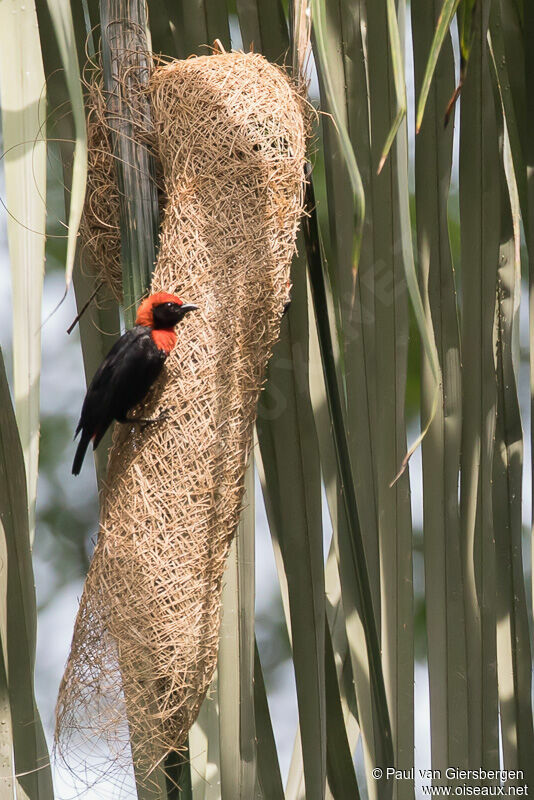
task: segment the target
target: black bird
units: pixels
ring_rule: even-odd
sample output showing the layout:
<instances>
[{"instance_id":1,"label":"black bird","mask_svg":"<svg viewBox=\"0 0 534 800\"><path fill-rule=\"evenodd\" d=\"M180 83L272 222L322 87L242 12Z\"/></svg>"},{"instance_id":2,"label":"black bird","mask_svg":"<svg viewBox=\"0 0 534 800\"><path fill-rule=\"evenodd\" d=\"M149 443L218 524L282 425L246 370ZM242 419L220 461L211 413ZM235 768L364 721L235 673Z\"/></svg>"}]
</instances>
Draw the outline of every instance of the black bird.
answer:
<instances>
[{"instance_id":1,"label":"black bird","mask_svg":"<svg viewBox=\"0 0 534 800\"><path fill-rule=\"evenodd\" d=\"M142 302L138 309L135 326L121 337L111 349L94 375L85 398L75 436L81 433L71 472L78 476L90 441L95 449L113 420L120 422L151 422L156 420L141 418L130 419L128 412L142 400L160 373L167 357L174 347L177 339L174 327L190 311L197 309L194 305L184 303L178 296L159 291Z\"/></svg>"}]
</instances>

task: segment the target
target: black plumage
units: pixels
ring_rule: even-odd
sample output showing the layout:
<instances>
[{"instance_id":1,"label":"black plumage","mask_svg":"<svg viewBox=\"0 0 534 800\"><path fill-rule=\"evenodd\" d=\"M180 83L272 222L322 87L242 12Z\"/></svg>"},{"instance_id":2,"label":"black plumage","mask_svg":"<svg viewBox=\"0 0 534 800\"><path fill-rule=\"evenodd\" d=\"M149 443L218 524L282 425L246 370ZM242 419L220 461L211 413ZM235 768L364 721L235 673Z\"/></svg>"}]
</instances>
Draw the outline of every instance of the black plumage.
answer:
<instances>
[{"instance_id":1,"label":"black plumage","mask_svg":"<svg viewBox=\"0 0 534 800\"><path fill-rule=\"evenodd\" d=\"M126 422L129 411L143 399L162 370L167 354L158 348L152 337L150 328L137 325L128 331L115 343L95 374L88 389L82 408L80 419L76 431L76 437L81 431L81 437L75 456L72 469L74 475L79 474L87 448L91 440L96 447L113 421Z\"/></svg>"},{"instance_id":2,"label":"black plumage","mask_svg":"<svg viewBox=\"0 0 534 800\"><path fill-rule=\"evenodd\" d=\"M79 474L89 442L93 440L93 448L97 447L113 420L124 423L129 421L128 412L144 398L161 371L165 360L174 347L176 340L175 326L192 310L196 310L197 306L186 304L178 297L165 292L158 292L142 302L137 311L136 325L116 342L96 372L87 391L75 435L81 434L72 469L74 475ZM137 421L155 421L137 417Z\"/></svg>"}]
</instances>

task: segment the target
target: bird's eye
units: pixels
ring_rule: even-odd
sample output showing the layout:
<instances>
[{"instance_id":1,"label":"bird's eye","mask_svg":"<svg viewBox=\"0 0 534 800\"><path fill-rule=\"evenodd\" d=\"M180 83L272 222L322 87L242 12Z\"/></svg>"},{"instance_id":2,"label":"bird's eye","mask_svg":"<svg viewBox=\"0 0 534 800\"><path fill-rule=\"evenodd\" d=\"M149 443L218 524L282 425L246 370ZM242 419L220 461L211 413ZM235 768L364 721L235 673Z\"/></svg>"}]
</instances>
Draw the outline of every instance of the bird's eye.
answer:
<instances>
[{"instance_id":1,"label":"bird's eye","mask_svg":"<svg viewBox=\"0 0 534 800\"><path fill-rule=\"evenodd\" d=\"M167 302L166 305L168 308L172 308L174 304L171 302Z\"/></svg>"}]
</instances>

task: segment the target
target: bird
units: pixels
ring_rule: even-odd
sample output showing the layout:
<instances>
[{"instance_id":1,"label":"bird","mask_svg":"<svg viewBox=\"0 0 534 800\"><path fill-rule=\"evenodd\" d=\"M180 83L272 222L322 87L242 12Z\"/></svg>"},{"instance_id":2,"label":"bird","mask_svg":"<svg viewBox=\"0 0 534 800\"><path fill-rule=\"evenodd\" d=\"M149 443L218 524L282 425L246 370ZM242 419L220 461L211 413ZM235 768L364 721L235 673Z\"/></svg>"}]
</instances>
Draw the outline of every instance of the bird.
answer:
<instances>
[{"instance_id":1,"label":"bird","mask_svg":"<svg viewBox=\"0 0 534 800\"><path fill-rule=\"evenodd\" d=\"M113 420L123 423L148 423L158 421L162 416L155 418L129 417L128 412L142 401L160 373L166 359L176 344L177 336L174 328L190 311L197 310L197 306L183 301L176 295L161 291L147 297L138 308L134 327L124 333L111 349L97 370L87 390L74 438L81 434L72 466L72 475L79 474L89 443L93 441L93 450L97 447Z\"/></svg>"}]
</instances>

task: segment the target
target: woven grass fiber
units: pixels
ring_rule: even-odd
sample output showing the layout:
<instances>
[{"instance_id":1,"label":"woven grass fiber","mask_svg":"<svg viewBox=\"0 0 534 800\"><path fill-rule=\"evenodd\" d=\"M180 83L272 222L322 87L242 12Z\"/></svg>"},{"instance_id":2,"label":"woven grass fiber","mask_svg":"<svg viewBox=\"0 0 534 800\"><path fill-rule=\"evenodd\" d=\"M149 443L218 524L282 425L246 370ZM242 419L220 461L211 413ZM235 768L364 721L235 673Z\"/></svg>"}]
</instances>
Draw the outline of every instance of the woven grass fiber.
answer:
<instances>
[{"instance_id":1,"label":"woven grass fiber","mask_svg":"<svg viewBox=\"0 0 534 800\"><path fill-rule=\"evenodd\" d=\"M278 335L303 201L306 125L304 102L283 71L257 54L226 53L173 62L154 71L149 85L155 131L155 149L163 170L165 198L159 253L151 289L173 291L200 307L177 328L178 342L143 412L168 411L167 421L140 430L138 426L116 425L103 499L98 540L82 598L57 708L57 735L60 749L81 756L85 739L93 768L98 758L100 741L114 765L134 760L143 761L147 774L170 752L182 748L212 679L217 660L221 585L227 553L239 519L258 399L272 347Z\"/></svg>"},{"instance_id":2,"label":"woven grass fiber","mask_svg":"<svg viewBox=\"0 0 534 800\"><path fill-rule=\"evenodd\" d=\"M120 195L116 180L114 160L111 148L111 136L106 121L106 102L102 87L103 82L100 65L91 63L85 69L84 82L86 93L88 160L86 195L80 227L80 237L82 244L82 266L90 265L90 273L95 279L95 284L102 282L106 283L117 301L122 301L122 283L120 217Z\"/></svg>"}]
</instances>

